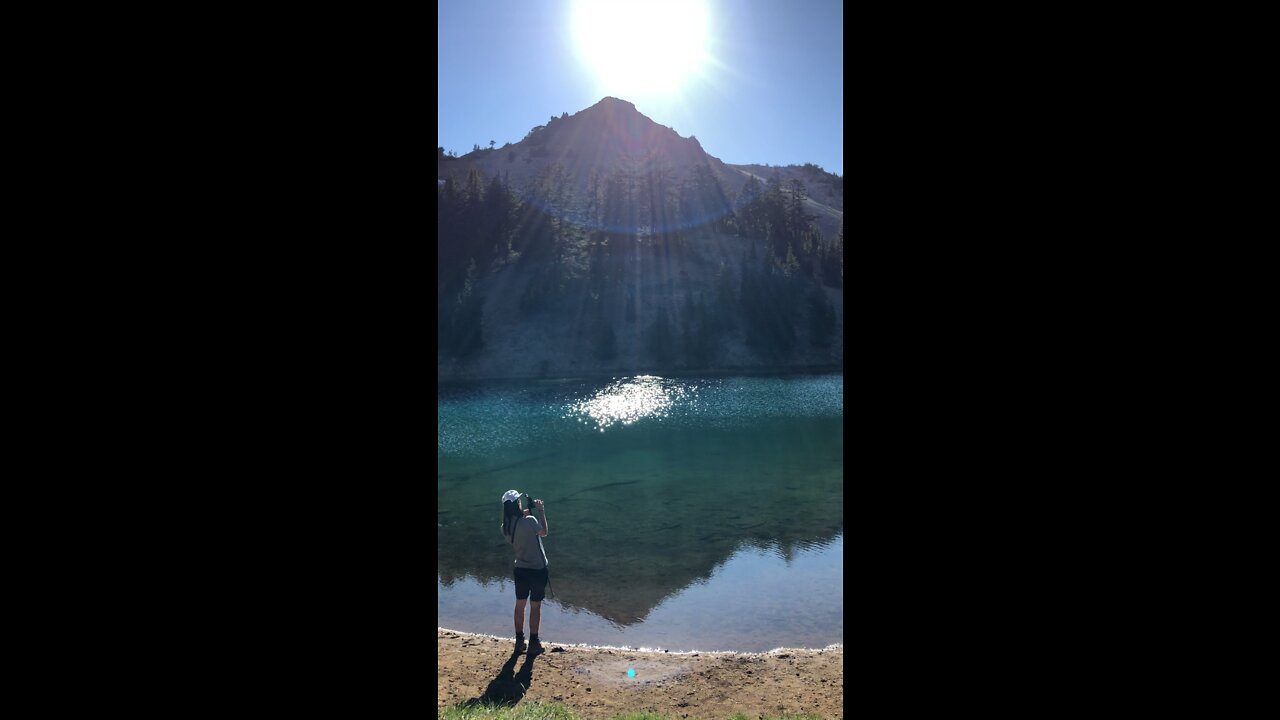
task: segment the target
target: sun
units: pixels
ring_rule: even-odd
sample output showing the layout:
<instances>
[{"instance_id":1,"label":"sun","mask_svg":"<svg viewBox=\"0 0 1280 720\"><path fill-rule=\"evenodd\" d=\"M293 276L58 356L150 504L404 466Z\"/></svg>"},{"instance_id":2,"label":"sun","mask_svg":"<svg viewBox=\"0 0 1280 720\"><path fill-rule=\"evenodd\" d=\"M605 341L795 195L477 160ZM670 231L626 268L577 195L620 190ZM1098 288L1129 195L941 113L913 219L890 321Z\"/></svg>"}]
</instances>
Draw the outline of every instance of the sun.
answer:
<instances>
[{"instance_id":1,"label":"sun","mask_svg":"<svg viewBox=\"0 0 1280 720\"><path fill-rule=\"evenodd\" d=\"M677 95L690 80L701 72L708 56L708 13L703 2L696 0L577 0L573 14L573 34L580 58L597 77L601 94L629 98Z\"/></svg>"}]
</instances>

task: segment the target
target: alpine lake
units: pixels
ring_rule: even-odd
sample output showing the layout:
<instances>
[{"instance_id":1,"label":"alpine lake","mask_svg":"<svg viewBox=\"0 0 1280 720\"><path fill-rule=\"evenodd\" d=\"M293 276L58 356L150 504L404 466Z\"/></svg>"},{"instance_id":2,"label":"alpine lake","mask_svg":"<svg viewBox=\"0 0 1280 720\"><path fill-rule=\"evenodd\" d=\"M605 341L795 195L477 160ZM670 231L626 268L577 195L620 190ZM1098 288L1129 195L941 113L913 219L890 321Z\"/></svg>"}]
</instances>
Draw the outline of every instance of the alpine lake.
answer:
<instances>
[{"instance_id":1,"label":"alpine lake","mask_svg":"<svg viewBox=\"0 0 1280 720\"><path fill-rule=\"evenodd\" d=\"M513 488L545 501L549 535L543 539L551 581L542 608L540 635L544 641L679 651L765 651L779 647L818 648L843 641L843 375L672 378L634 376L595 380L502 381L441 385L438 396L438 627L512 638L513 551L500 532L503 493Z\"/></svg>"}]
</instances>

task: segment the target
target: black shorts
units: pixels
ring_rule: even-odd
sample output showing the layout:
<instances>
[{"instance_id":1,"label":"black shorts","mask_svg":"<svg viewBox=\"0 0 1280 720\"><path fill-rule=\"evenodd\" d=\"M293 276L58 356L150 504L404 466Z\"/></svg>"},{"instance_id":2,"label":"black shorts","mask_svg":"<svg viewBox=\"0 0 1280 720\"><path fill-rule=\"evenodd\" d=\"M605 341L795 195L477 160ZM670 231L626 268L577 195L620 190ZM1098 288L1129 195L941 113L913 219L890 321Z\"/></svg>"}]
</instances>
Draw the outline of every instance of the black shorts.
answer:
<instances>
[{"instance_id":1,"label":"black shorts","mask_svg":"<svg viewBox=\"0 0 1280 720\"><path fill-rule=\"evenodd\" d=\"M514 568L514 575L516 595L518 600L531 599L536 602L541 602L544 597L545 588L548 581L548 573L547 569Z\"/></svg>"}]
</instances>

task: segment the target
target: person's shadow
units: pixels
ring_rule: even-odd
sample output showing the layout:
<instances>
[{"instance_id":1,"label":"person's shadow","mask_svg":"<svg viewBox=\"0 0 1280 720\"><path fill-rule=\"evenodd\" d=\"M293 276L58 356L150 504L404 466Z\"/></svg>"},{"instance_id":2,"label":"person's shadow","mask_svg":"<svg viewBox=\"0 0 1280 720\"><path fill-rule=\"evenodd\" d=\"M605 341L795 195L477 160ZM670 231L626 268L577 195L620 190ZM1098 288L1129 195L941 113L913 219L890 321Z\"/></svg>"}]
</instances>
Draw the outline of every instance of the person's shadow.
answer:
<instances>
[{"instance_id":1,"label":"person's shadow","mask_svg":"<svg viewBox=\"0 0 1280 720\"><path fill-rule=\"evenodd\" d=\"M481 696L462 703L461 707L473 707L481 705L511 707L517 704L527 692L532 682L532 674L535 658L542 651L531 649L527 652L525 661L519 672L515 674L515 668L519 655L514 653L503 666L498 676L494 678Z\"/></svg>"}]
</instances>

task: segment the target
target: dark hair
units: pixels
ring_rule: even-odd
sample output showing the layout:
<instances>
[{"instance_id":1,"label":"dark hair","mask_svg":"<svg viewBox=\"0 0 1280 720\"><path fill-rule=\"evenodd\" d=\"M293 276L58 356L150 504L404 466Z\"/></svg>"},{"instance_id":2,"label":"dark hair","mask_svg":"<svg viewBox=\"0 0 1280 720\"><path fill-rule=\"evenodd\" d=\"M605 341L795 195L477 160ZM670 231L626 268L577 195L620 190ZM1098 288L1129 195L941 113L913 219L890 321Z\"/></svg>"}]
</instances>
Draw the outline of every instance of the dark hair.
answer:
<instances>
[{"instance_id":1,"label":"dark hair","mask_svg":"<svg viewBox=\"0 0 1280 720\"><path fill-rule=\"evenodd\" d=\"M503 533L512 544L514 541L514 531L516 522L523 516L518 500L514 501L504 501L503 506L504 517L503 518Z\"/></svg>"}]
</instances>

